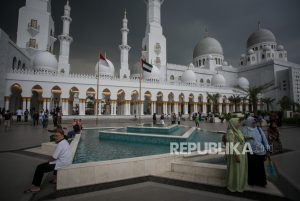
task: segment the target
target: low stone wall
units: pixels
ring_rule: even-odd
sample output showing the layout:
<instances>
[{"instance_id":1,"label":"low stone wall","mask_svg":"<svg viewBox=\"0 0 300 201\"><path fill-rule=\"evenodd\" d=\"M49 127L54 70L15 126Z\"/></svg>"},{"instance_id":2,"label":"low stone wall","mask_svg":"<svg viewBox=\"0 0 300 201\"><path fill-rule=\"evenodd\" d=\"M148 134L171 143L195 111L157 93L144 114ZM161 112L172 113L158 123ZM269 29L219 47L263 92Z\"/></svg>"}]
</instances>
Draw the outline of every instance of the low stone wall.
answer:
<instances>
[{"instance_id":1,"label":"low stone wall","mask_svg":"<svg viewBox=\"0 0 300 201\"><path fill-rule=\"evenodd\" d=\"M181 156L166 154L162 155L149 156L143 157L139 157L127 159L123 159L107 161L85 163L79 164L73 164L66 168L62 169L58 171L57 190L72 188L77 187L97 184L120 180L139 177L160 174L171 170L171 162L177 159L181 158Z\"/></svg>"}]
</instances>

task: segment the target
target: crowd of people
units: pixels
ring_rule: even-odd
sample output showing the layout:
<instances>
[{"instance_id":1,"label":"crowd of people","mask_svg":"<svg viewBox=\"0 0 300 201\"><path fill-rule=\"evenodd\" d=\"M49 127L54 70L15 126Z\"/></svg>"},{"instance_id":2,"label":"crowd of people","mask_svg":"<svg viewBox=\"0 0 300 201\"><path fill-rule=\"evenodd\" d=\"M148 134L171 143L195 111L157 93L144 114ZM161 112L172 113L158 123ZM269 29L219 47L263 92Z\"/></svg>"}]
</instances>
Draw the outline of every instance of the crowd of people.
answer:
<instances>
[{"instance_id":1,"label":"crowd of people","mask_svg":"<svg viewBox=\"0 0 300 201\"><path fill-rule=\"evenodd\" d=\"M227 171L226 182L228 190L232 192L243 192L247 185L253 186L254 185L264 187L267 185L267 179L264 164L265 160L270 160L270 155L273 154L282 152L283 150L279 135L278 124L278 118L275 116L271 116L266 135L260 125L260 119L250 116L243 121L238 118L233 118L229 120L227 132L224 136L223 142L228 146L229 143L237 144L237 150L241 153L230 152L226 155L227 163ZM246 143L251 147L251 152L243 153L243 149Z\"/></svg>"}]
</instances>

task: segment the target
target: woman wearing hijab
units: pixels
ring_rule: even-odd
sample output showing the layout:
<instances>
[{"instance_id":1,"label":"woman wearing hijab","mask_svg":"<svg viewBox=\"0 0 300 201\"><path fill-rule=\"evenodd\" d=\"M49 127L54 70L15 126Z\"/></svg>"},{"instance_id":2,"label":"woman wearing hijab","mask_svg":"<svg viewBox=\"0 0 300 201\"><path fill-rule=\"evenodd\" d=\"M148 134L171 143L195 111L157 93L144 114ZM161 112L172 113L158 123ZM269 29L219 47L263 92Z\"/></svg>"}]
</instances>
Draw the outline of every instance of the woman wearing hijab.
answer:
<instances>
[{"instance_id":1,"label":"woman wearing hijab","mask_svg":"<svg viewBox=\"0 0 300 201\"><path fill-rule=\"evenodd\" d=\"M248 117L242 130L243 135L244 134L245 138L250 144L253 152L252 153L248 153L248 184L251 185L266 186L267 182L266 181L266 176L265 172L264 163L267 152L269 149L268 143L265 135L261 128L257 127L257 123L254 117Z\"/></svg>"},{"instance_id":2,"label":"woman wearing hijab","mask_svg":"<svg viewBox=\"0 0 300 201\"><path fill-rule=\"evenodd\" d=\"M282 152L282 144L279 135L279 130L277 125L275 121L271 121L267 133L268 131L268 142L271 147L272 145L272 151L271 149L272 154L278 153Z\"/></svg>"},{"instance_id":3,"label":"woman wearing hijab","mask_svg":"<svg viewBox=\"0 0 300 201\"><path fill-rule=\"evenodd\" d=\"M248 168L247 155L242 153L245 143L244 137L240 130L239 131L240 123L240 122L238 118L233 118L229 120L228 129L226 135L226 146L230 147L229 144L232 143L233 147L236 143L240 143L239 144L236 149L240 152L238 153L233 152L232 154L230 149L227 157L227 170L226 181L227 189L232 192L243 192L247 186Z\"/></svg>"}]
</instances>

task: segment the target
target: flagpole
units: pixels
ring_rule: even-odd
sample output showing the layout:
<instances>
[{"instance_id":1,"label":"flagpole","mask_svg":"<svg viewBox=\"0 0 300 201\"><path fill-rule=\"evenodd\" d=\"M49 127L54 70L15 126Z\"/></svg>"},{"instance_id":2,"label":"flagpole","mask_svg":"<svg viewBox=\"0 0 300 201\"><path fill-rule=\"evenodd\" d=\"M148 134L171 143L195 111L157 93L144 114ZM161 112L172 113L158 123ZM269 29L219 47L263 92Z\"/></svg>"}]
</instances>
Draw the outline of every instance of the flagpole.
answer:
<instances>
[{"instance_id":1,"label":"flagpole","mask_svg":"<svg viewBox=\"0 0 300 201\"><path fill-rule=\"evenodd\" d=\"M141 89L142 75L142 67L140 70L140 85L139 92L140 90L139 95L139 125L141 125L141 106L142 108L141 99L141 91L142 93ZM143 66L143 63L142 64Z\"/></svg>"},{"instance_id":2,"label":"flagpole","mask_svg":"<svg viewBox=\"0 0 300 201\"><path fill-rule=\"evenodd\" d=\"M98 121L99 109L99 70L100 72L99 67L100 59L98 62L97 72L97 76L96 74L97 78L96 76L97 80L97 88L96 86L97 90L97 100L96 104L97 102L96 107L97 105L96 110L96 125L98 125Z\"/></svg>"}]
</instances>

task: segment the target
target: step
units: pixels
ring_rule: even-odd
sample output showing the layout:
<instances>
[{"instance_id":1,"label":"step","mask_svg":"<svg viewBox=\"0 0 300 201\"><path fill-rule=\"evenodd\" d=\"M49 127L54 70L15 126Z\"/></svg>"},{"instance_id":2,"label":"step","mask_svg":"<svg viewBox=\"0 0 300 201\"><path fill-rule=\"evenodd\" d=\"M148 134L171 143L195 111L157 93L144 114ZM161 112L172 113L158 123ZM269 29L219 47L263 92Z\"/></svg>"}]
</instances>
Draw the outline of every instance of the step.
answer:
<instances>
[{"instance_id":1,"label":"step","mask_svg":"<svg viewBox=\"0 0 300 201\"><path fill-rule=\"evenodd\" d=\"M211 164L198 162L190 161L177 161L171 163L171 171L174 172L185 174L187 174L197 176L203 176L211 178L213 178L221 180L225 180L226 172L226 166L224 165Z\"/></svg>"}]
</instances>

